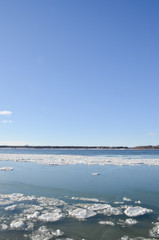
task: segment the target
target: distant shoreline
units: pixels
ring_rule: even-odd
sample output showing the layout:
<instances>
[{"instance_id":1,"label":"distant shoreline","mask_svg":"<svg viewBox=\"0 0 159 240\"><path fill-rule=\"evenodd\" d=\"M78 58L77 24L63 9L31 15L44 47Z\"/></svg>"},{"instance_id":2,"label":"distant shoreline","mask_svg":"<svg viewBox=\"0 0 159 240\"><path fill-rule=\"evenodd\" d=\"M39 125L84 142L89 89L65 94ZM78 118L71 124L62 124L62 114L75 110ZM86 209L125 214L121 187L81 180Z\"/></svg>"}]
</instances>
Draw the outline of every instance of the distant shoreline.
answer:
<instances>
[{"instance_id":1,"label":"distant shoreline","mask_svg":"<svg viewBox=\"0 0 159 240\"><path fill-rule=\"evenodd\" d=\"M151 145L143 146L130 147L124 146L112 146L114 147L108 146L33 146L29 145L19 146L0 145L0 149L4 148L7 149L11 148L12 149L76 149L99 150L159 150L159 145L155 146Z\"/></svg>"}]
</instances>

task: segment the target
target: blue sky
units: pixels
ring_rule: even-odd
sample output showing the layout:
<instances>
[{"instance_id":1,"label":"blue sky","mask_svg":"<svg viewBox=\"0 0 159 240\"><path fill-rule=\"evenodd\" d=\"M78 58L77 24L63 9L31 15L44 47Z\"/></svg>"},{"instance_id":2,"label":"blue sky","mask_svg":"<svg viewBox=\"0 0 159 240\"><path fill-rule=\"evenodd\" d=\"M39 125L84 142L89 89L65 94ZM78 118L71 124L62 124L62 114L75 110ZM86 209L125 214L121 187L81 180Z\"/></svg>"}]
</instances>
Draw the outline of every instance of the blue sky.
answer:
<instances>
[{"instance_id":1,"label":"blue sky","mask_svg":"<svg viewBox=\"0 0 159 240\"><path fill-rule=\"evenodd\" d=\"M64 145L119 145L134 146L138 145L159 144L159 47L159 0L52 0L0 0L0 7L0 140L0 144Z\"/></svg>"}]
</instances>

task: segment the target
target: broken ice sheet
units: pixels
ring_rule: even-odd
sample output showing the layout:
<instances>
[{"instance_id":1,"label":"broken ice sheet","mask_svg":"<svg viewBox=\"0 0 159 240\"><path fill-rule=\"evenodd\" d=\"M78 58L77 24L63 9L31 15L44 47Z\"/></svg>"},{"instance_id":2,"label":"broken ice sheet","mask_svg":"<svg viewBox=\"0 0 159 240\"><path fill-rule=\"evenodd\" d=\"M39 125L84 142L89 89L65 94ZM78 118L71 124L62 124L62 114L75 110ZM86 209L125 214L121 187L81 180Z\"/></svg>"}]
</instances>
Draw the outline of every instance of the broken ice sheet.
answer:
<instances>
[{"instance_id":1,"label":"broken ice sheet","mask_svg":"<svg viewBox=\"0 0 159 240\"><path fill-rule=\"evenodd\" d=\"M95 216L96 214L93 210L78 208L76 208L76 209L68 211L69 215L76 218L81 220L89 218Z\"/></svg>"},{"instance_id":2,"label":"broken ice sheet","mask_svg":"<svg viewBox=\"0 0 159 240\"><path fill-rule=\"evenodd\" d=\"M62 236L64 233L59 229L55 230L49 229L44 226L40 227L37 231L35 231L31 234L28 236L33 240L48 240L53 238L54 237Z\"/></svg>"},{"instance_id":3,"label":"broken ice sheet","mask_svg":"<svg viewBox=\"0 0 159 240\"><path fill-rule=\"evenodd\" d=\"M54 227L58 221L69 218L75 218L78 220L85 220L94 217L93 221L96 221L97 224L102 224L106 226L113 226L117 224L120 227L125 227L128 225L132 225L137 223L136 219L129 218L125 219L126 215L130 217L140 216L141 215L152 212L152 210L138 206L133 206L123 205L123 203L117 203L122 205L120 206L114 207L104 201L102 202L95 198L82 198L77 197L72 200L78 200L82 202L78 202L68 203L62 200L56 198L38 197L33 195L29 196L19 193L15 193L11 194L0 194L0 200L4 204L0 206L2 213L0 216L0 230L3 231L26 231L26 236L33 240L45 239L47 240L55 238L58 239L67 239L59 234L62 234L61 230L54 229ZM158 235L159 228L157 224L150 230L150 235L153 237L159 236ZM53 229L46 228L52 224ZM118 215L122 215L122 220L119 219ZM27 231L32 231L32 233L27 233ZM122 214L124 210L125 215ZM138 239L143 239L141 238L135 238Z\"/></svg>"},{"instance_id":4,"label":"broken ice sheet","mask_svg":"<svg viewBox=\"0 0 159 240\"><path fill-rule=\"evenodd\" d=\"M140 157L136 156L129 158L129 156L100 156L85 156L84 159L82 155L59 155L39 154L0 154L0 161L6 161L27 162L33 162L38 164L55 165L62 165L60 166L67 165L72 165L81 164L94 165L98 164L99 165L117 165L121 166L132 165L130 166L145 164L152 166L159 166L159 158L143 158L141 159ZM97 176L98 173L93 174Z\"/></svg>"}]
</instances>

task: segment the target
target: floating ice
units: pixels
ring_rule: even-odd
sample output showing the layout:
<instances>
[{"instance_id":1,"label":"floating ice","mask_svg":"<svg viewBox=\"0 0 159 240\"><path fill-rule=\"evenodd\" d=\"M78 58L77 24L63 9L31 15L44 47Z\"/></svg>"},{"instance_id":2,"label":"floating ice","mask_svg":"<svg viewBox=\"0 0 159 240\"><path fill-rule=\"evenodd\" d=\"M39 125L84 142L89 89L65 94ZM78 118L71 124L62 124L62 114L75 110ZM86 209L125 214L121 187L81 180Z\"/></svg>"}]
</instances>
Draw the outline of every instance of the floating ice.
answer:
<instances>
[{"instance_id":1,"label":"floating ice","mask_svg":"<svg viewBox=\"0 0 159 240\"><path fill-rule=\"evenodd\" d=\"M154 223L155 227L152 228L149 232L150 236L152 237L159 238L159 222Z\"/></svg>"},{"instance_id":2,"label":"floating ice","mask_svg":"<svg viewBox=\"0 0 159 240\"><path fill-rule=\"evenodd\" d=\"M6 207L5 210L8 211L8 210L13 211L17 206L15 203L14 205Z\"/></svg>"},{"instance_id":3,"label":"floating ice","mask_svg":"<svg viewBox=\"0 0 159 240\"><path fill-rule=\"evenodd\" d=\"M78 219L85 219L95 216L96 214L94 211L86 209L78 208L73 210L68 211L69 215Z\"/></svg>"},{"instance_id":4,"label":"floating ice","mask_svg":"<svg viewBox=\"0 0 159 240\"><path fill-rule=\"evenodd\" d=\"M63 235L64 233L59 229L58 229L55 231L47 229L45 226L40 227L37 231L36 231L31 234L30 237L33 240L48 240L54 238L52 237L57 237Z\"/></svg>"},{"instance_id":5,"label":"floating ice","mask_svg":"<svg viewBox=\"0 0 159 240\"><path fill-rule=\"evenodd\" d=\"M27 222L26 230L33 230L34 228L34 223L32 222Z\"/></svg>"},{"instance_id":6,"label":"floating ice","mask_svg":"<svg viewBox=\"0 0 159 240\"><path fill-rule=\"evenodd\" d=\"M9 161L28 162L32 162L40 164L53 165L74 165L78 164L97 165L118 165L120 166L133 165L131 166L145 164L153 166L159 166L159 158L141 158L141 156L110 156L112 157L106 156L87 156L77 155L79 156L73 155L59 155L39 154L0 154L0 161Z\"/></svg>"},{"instance_id":7,"label":"floating ice","mask_svg":"<svg viewBox=\"0 0 159 240\"><path fill-rule=\"evenodd\" d=\"M125 227L125 221L123 219L119 219L117 223L117 224L123 226L121 227Z\"/></svg>"},{"instance_id":8,"label":"floating ice","mask_svg":"<svg viewBox=\"0 0 159 240\"><path fill-rule=\"evenodd\" d=\"M126 219L125 223L129 225L133 225L138 223L138 221L134 219L128 218L130 219Z\"/></svg>"},{"instance_id":9,"label":"floating ice","mask_svg":"<svg viewBox=\"0 0 159 240\"><path fill-rule=\"evenodd\" d=\"M14 205L6 207L5 210L8 211L13 211L17 206L17 204L14 204Z\"/></svg>"},{"instance_id":10,"label":"floating ice","mask_svg":"<svg viewBox=\"0 0 159 240\"><path fill-rule=\"evenodd\" d=\"M112 217L109 219L108 217L115 215L115 216L125 213L128 217L133 217L153 212L151 209L144 208L137 206L132 206L122 205L118 207L114 207L104 201L102 202L97 199L91 198L83 198L77 197L72 199L87 202L76 202L71 204L58 199L53 198L30 196L26 196L20 193L16 193L12 194L0 194L0 209L1 213L0 218L0 231L10 231L14 230L18 231L29 231L29 233L25 234L28 239L37 240L61 239L65 240L68 238L57 238L63 233L59 230L46 229L48 228L44 227L50 223L48 222L55 222L62 219L66 217L68 218L73 217L82 220L93 217L99 214L108 216L107 219L107 221L99 221L99 217L98 220L99 224L103 224L107 225L114 226L114 221L122 227L124 227L128 224L135 224L138 222L135 220L130 218L125 220L124 218L112 221ZM159 234L159 223L155 223L153 228L150 231L150 236L158 238ZM137 239L145 239L140 237L138 238L132 238L126 237L130 240ZM44 225L44 226L35 231L39 225ZM93 219L94 221L97 217Z\"/></svg>"},{"instance_id":11,"label":"floating ice","mask_svg":"<svg viewBox=\"0 0 159 240\"><path fill-rule=\"evenodd\" d=\"M50 206L48 207L55 206L61 206L67 204L62 200L61 200L53 198L40 197L38 198L37 199L41 206L45 207L46 206Z\"/></svg>"},{"instance_id":12,"label":"floating ice","mask_svg":"<svg viewBox=\"0 0 159 240\"><path fill-rule=\"evenodd\" d=\"M60 209L56 209L58 210L53 210L55 211L51 213L49 212L43 214L38 217L39 220L49 222L54 222L59 220L62 219L63 215L64 214L62 214Z\"/></svg>"},{"instance_id":13,"label":"floating ice","mask_svg":"<svg viewBox=\"0 0 159 240\"><path fill-rule=\"evenodd\" d=\"M0 171L13 171L14 169L15 168L9 167L0 167Z\"/></svg>"},{"instance_id":14,"label":"floating ice","mask_svg":"<svg viewBox=\"0 0 159 240\"><path fill-rule=\"evenodd\" d=\"M127 202L131 201L132 201L132 200L126 197L123 197L123 201L129 201Z\"/></svg>"},{"instance_id":15,"label":"floating ice","mask_svg":"<svg viewBox=\"0 0 159 240\"><path fill-rule=\"evenodd\" d=\"M120 215L122 214L122 212L120 208L117 208L109 206L109 207L103 210L99 210L98 212L99 214L103 214L107 216L117 215L115 216Z\"/></svg>"},{"instance_id":16,"label":"floating ice","mask_svg":"<svg viewBox=\"0 0 159 240\"><path fill-rule=\"evenodd\" d=\"M8 229L8 225L4 224L1 224L0 226L0 230L7 230Z\"/></svg>"},{"instance_id":17,"label":"floating ice","mask_svg":"<svg viewBox=\"0 0 159 240\"><path fill-rule=\"evenodd\" d=\"M27 218L28 220L37 218L39 216L39 212L38 211L34 212L34 213L27 216Z\"/></svg>"},{"instance_id":18,"label":"floating ice","mask_svg":"<svg viewBox=\"0 0 159 240\"><path fill-rule=\"evenodd\" d=\"M152 239L148 238L141 237L131 238L128 236L124 236L119 240L156 240L153 238L154 239L150 238Z\"/></svg>"},{"instance_id":19,"label":"floating ice","mask_svg":"<svg viewBox=\"0 0 159 240\"><path fill-rule=\"evenodd\" d=\"M18 229L17 228L19 229L19 228L22 229L20 228L24 228L25 225L23 221L21 220L14 220L16 221L12 221L10 225L11 229L12 228Z\"/></svg>"},{"instance_id":20,"label":"floating ice","mask_svg":"<svg viewBox=\"0 0 159 240\"><path fill-rule=\"evenodd\" d=\"M94 202L106 202L102 200L103 201L98 200L100 199L94 198L90 198L76 197L72 197L72 200L78 200L83 201Z\"/></svg>"},{"instance_id":21,"label":"floating ice","mask_svg":"<svg viewBox=\"0 0 159 240\"><path fill-rule=\"evenodd\" d=\"M131 207L131 206L127 208L124 212L127 216L132 217L134 217L142 215L153 212L151 209L143 208L139 206Z\"/></svg>"},{"instance_id":22,"label":"floating ice","mask_svg":"<svg viewBox=\"0 0 159 240\"><path fill-rule=\"evenodd\" d=\"M128 236L124 236L120 239L123 240L129 240L129 237Z\"/></svg>"},{"instance_id":23,"label":"floating ice","mask_svg":"<svg viewBox=\"0 0 159 240\"><path fill-rule=\"evenodd\" d=\"M96 173L92 173L92 175L101 175L99 173L95 172Z\"/></svg>"},{"instance_id":24,"label":"floating ice","mask_svg":"<svg viewBox=\"0 0 159 240\"><path fill-rule=\"evenodd\" d=\"M90 210L97 211L105 209L109 209L111 206L108 204L90 204L92 205L87 205L87 208Z\"/></svg>"},{"instance_id":25,"label":"floating ice","mask_svg":"<svg viewBox=\"0 0 159 240\"><path fill-rule=\"evenodd\" d=\"M75 239L69 238L56 238L56 240L73 240ZM81 239L84 240L86 239Z\"/></svg>"},{"instance_id":26,"label":"floating ice","mask_svg":"<svg viewBox=\"0 0 159 240\"><path fill-rule=\"evenodd\" d=\"M124 204L124 202L116 202L118 201L114 202L114 204Z\"/></svg>"},{"instance_id":27,"label":"floating ice","mask_svg":"<svg viewBox=\"0 0 159 240\"><path fill-rule=\"evenodd\" d=\"M99 221L99 224L103 225L107 225L114 226L116 225L111 221Z\"/></svg>"}]
</instances>

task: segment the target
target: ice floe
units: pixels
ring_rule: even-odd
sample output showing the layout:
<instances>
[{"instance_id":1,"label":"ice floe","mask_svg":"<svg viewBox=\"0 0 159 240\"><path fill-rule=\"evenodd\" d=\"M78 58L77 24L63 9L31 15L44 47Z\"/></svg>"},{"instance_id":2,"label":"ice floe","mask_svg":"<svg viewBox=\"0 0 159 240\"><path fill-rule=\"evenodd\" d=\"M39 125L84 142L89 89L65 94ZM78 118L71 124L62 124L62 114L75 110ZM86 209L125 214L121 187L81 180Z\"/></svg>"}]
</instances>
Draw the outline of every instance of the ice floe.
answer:
<instances>
[{"instance_id":1,"label":"ice floe","mask_svg":"<svg viewBox=\"0 0 159 240\"><path fill-rule=\"evenodd\" d=\"M139 206L134 206L136 207L129 206L131 207L127 207L127 208L124 212L127 216L132 217L140 216L146 214L154 212L150 209L144 208L143 208Z\"/></svg>"},{"instance_id":2,"label":"ice floe","mask_svg":"<svg viewBox=\"0 0 159 240\"><path fill-rule=\"evenodd\" d=\"M107 225L114 226L116 225L111 221L99 221L99 224L103 225Z\"/></svg>"},{"instance_id":3,"label":"ice floe","mask_svg":"<svg viewBox=\"0 0 159 240\"><path fill-rule=\"evenodd\" d=\"M108 207L107 209L101 210L98 211L99 214L103 214L107 216L112 216L113 215L117 216L118 215L122 215L123 214L121 209L120 208L110 207L112 206Z\"/></svg>"},{"instance_id":4,"label":"ice floe","mask_svg":"<svg viewBox=\"0 0 159 240\"><path fill-rule=\"evenodd\" d=\"M0 226L0 230L7 230L8 229L8 225L4 224L1 224Z\"/></svg>"},{"instance_id":5,"label":"ice floe","mask_svg":"<svg viewBox=\"0 0 159 240\"><path fill-rule=\"evenodd\" d=\"M51 229L47 229L45 226L40 227L37 231L36 231L29 235L32 240L48 240L53 238L54 237L62 236L64 233L59 229L55 230L55 231Z\"/></svg>"},{"instance_id":6,"label":"ice floe","mask_svg":"<svg viewBox=\"0 0 159 240\"><path fill-rule=\"evenodd\" d=\"M139 200L134 202L137 204L141 204L141 201Z\"/></svg>"},{"instance_id":7,"label":"ice floe","mask_svg":"<svg viewBox=\"0 0 159 240\"><path fill-rule=\"evenodd\" d=\"M17 228L19 229L19 228L22 229L20 228L24 228L25 225L23 221L21 220L14 220L16 221L12 221L10 225L11 229L12 228L18 229Z\"/></svg>"},{"instance_id":8,"label":"ice floe","mask_svg":"<svg viewBox=\"0 0 159 240\"><path fill-rule=\"evenodd\" d=\"M13 171L15 169L12 167L0 167L0 171Z\"/></svg>"},{"instance_id":9,"label":"ice floe","mask_svg":"<svg viewBox=\"0 0 159 240\"><path fill-rule=\"evenodd\" d=\"M120 202L116 201L116 202L113 203L118 205L119 204L124 204L124 202Z\"/></svg>"},{"instance_id":10,"label":"ice floe","mask_svg":"<svg viewBox=\"0 0 159 240\"><path fill-rule=\"evenodd\" d=\"M127 201L128 202L133 201L129 198L125 197L123 197L123 201Z\"/></svg>"},{"instance_id":11,"label":"ice floe","mask_svg":"<svg viewBox=\"0 0 159 240\"><path fill-rule=\"evenodd\" d=\"M137 224L139 222L137 220L129 218L130 219L126 219L125 222L126 224L131 225Z\"/></svg>"},{"instance_id":12,"label":"ice floe","mask_svg":"<svg viewBox=\"0 0 159 240\"><path fill-rule=\"evenodd\" d=\"M56 209L56 210L53 211L55 212L47 212L43 214L38 217L38 220L49 222L53 222L58 221L61 219L62 219L63 215L64 214L62 214L60 209Z\"/></svg>"},{"instance_id":13,"label":"ice floe","mask_svg":"<svg viewBox=\"0 0 159 240\"><path fill-rule=\"evenodd\" d=\"M37 219L38 215L39 217L39 212L38 211L34 212L34 213L27 216L27 218L28 220L33 219Z\"/></svg>"},{"instance_id":14,"label":"ice floe","mask_svg":"<svg viewBox=\"0 0 159 240\"><path fill-rule=\"evenodd\" d=\"M0 194L0 203L4 203L0 205L0 231L20 231L25 233L27 239L35 240L64 239L69 239L64 233L55 226L59 225L58 221L62 220L60 224L66 221L75 218L78 220L85 220L94 217L92 220L102 225L115 226L116 224L120 225L117 227L128 227L128 225L132 225L137 223L136 219L128 218L126 216L132 217L136 217L147 213L151 213L153 210L137 206L131 206L123 205L123 201L120 206L115 207L110 204L95 198L73 197L71 199L67 199L68 202L56 198L38 197L33 195L29 196L19 193L14 193L12 194ZM159 224L157 221L149 232L151 237L159 237ZM122 215L121 218L123 219L119 219L118 215ZM126 239L131 240L132 238L127 237ZM145 238L133 238L135 239L143 239ZM123 210L126 215L123 215ZM51 226L51 228L47 228ZM72 201L77 200L79 201Z\"/></svg>"},{"instance_id":15,"label":"ice floe","mask_svg":"<svg viewBox=\"0 0 159 240\"><path fill-rule=\"evenodd\" d=\"M10 210L11 211L16 210L14 209L18 206L15 204L10 206L9 206L5 208L6 211Z\"/></svg>"},{"instance_id":16,"label":"ice floe","mask_svg":"<svg viewBox=\"0 0 159 240\"><path fill-rule=\"evenodd\" d=\"M153 166L159 166L159 158L146 158L139 156L110 156L97 156L69 155L59 155L39 154L0 154L0 161L6 161L27 162L32 162L40 164L53 165L74 165L78 164L97 165L118 165L120 166L133 165L131 166L145 164ZM4 167L0 169L4 170ZM93 173L96 175L99 173ZM9 169L12 170L14 169Z\"/></svg>"},{"instance_id":17,"label":"ice floe","mask_svg":"<svg viewBox=\"0 0 159 240\"><path fill-rule=\"evenodd\" d=\"M155 225L149 232L149 233L151 237L159 238L159 222L153 223Z\"/></svg>"},{"instance_id":18,"label":"ice floe","mask_svg":"<svg viewBox=\"0 0 159 240\"><path fill-rule=\"evenodd\" d=\"M153 238L148 238L140 237L132 238L128 236L124 236L119 240L156 240Z\"/></svg>"},{"instance_id":19,"label":"ice floe","mask_svg":"<svg viewBox=\"0 0 159 240\"><path fill-rule=\"evenodd\" d=\"M91 202L105 202L105 201L97 199L98 198L89 198L77 197L73 197L70 199L75 200L77 200Z\"/></svg>"},{"instance_id":20,"label":"ice floe","mask_svg":"<svg viewBox=\"0 0 159 240\"><path fill-rule=\"evenodd\" d=\"M89 218L95 216L97 213L92 210L79 208L76 208L76 209L68 211L69 215L76 218L81 220Z\"/></svg>"}]
</instances>

